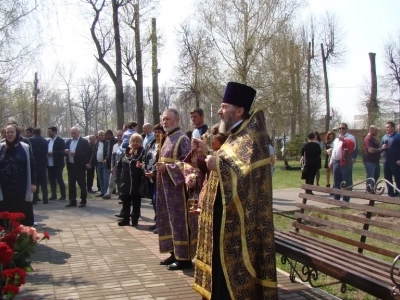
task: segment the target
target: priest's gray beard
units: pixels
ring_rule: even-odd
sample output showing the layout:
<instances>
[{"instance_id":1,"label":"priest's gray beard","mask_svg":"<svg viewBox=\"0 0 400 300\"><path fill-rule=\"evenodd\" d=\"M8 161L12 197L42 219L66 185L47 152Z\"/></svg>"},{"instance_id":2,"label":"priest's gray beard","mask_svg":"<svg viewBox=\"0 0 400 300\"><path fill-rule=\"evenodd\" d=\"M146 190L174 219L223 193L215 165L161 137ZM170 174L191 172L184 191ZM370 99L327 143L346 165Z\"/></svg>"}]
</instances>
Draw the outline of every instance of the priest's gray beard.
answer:
<instances>
[{"instance_id":1,"label":"priest's gray beard","mask_svg":"<svg viewBox=\"0 0 400 300\"><path fill-rule=\"evenodd\" d=\"M221 116L221 120L219 126L219 132L225 134L227 134L230 130L234 123L233 117L235 113L235 111L231 111L226 117Z\"/></svg>"}]
</instances>

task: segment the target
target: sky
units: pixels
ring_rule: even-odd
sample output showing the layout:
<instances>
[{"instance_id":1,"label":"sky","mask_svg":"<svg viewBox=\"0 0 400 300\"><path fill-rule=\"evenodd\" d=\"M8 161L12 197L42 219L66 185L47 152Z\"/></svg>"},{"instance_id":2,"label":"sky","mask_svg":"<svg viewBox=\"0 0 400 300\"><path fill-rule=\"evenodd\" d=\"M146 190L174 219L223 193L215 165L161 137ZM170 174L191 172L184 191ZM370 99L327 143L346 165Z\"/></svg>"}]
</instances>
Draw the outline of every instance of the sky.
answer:
<instances>
[{"instance_id":1,"label":"sky","mask_svg":"<svg viewBox=\"0 0 400 300\"><path fill-rule=\"evenodd\" d=\"M361 101L363 96L363 90L370 75L369 51L376 53L377 74L382 76L385 72L383 57L384 42L390 35L394 36L400 32L400 19L397 15L400 11L400 0L309 0L304 15L312 14L317 18L327 12L334 13L342 25L345 32L345 43L346 53L340 66L328 66L328 73L330 88L331 106L342 115L345 122L352 123L355 115L360 114ZM43 83L50 82L55 82L55 66L74 63L79 74L89 72L95 64L94 58L95 50L89 35L90 17L84 15L82 7L84 4L78 0L68 0L67 4L57 1L57 13L48 20L48 42L42 56L38 58L37 70ZM161 71L159 78L160 85L171 80L178 58L176 30L181 22L193 12L195 0L160 0L159 7L152 17L157 17L157 30L163 37L163 47L159 53L159 67ZM150 78L148 77L144 79L150 86ZM319 41L315 40L316 45L319 45ZM398 106L394 105L396 111Z\"/></svg>"}]
</instances>

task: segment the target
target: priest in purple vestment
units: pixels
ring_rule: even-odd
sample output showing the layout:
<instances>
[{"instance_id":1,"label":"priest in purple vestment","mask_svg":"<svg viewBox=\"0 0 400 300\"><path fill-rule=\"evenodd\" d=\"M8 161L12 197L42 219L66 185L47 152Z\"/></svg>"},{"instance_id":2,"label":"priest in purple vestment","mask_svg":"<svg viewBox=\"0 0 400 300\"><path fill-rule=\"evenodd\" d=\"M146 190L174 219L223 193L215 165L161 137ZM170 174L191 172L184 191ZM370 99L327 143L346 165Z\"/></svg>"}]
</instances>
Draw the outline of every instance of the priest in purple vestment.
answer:
<instances>
[{"instance_id":1,"label":"priest in purple vestment","mask_svg":"<svg viewBox=\"0 0 400 300\"><path fill-rule=\"evenodd\" d=\"M160 159L156 166L157 173L157 198L156 202L157 208L157 223L159 238L160 253L171 253L170 257L160 262L161 265L166 265L168 270L178 270L192 267L192 259L195 252L196 240L192 241L190 237L190 231L187 201L185 190L185 178L180 167L183 160L191 150L191 143L188 137L179 129L179 114L177 110L173 109L168 109L163 113L162 120L163 127L167 135L160 151Z\"/></svg>"}]
</instances>

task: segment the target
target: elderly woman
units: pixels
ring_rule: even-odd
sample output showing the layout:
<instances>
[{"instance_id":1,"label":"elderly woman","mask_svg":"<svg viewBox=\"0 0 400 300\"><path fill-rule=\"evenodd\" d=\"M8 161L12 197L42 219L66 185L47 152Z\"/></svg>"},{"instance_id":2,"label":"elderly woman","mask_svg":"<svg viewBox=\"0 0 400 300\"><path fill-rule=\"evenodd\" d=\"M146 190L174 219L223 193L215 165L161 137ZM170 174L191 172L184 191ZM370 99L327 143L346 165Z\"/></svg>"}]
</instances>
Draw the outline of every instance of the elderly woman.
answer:
<instances>
[{"instance_id":1,"label":"elderly woman","mask_svg":"<svg viewBox=\"0 0 400 300\"><path fill-rule=\"evenodd\" d=\"M156 214L156 178L157 178L156 174L155 165L158 160L158 154L161 147L159 144L162 140L164 138L165 132L163 128L162 124L156 124L153 129L155 139L149 143L146 147L145 152L143 159L143 169L145 178L142 179L147 181L147 185L148 192L141 196L146 196L152 200L153 207ZM154 225L149 228L151 230L156 230L157 226Z\"/></svg>"},{"instance_id":2,"label":"elderly woman","mask_svg":"<svg viewBox=\"0 0 400 300\"><path fill-rule=\"evenodd\" d=\"M123 219L117 224L120 226L125 226L130 225L129 218L132 217L132 226L137 226L140 215L141 201L141 197L139 189L143 174L141 167L141 163L144 154L144 150L142 146L143 140L142 135L135 133L130 136L129 145L118 161L116 176L117 180L120 184L120 188L119 192L123 203ZM132 214L130 213L131 207L132 202Z\"/></svg>"},{"instance_id":3,"label":"elderly woman","mask_svg":"<svg viewBox=\"0 0 400 300\"><path fill-rule=\"evenodd\" d=\"M24 213L25 217L20 223L27 226L32 226L34 222L33 218L32 193L36 191L36 173L33 155L29 148L29 145L20 141L20 133L15 125L8 125L6 128L6 141L0 144L0 211L19 212Z\"/></svg>"}]
</instances>

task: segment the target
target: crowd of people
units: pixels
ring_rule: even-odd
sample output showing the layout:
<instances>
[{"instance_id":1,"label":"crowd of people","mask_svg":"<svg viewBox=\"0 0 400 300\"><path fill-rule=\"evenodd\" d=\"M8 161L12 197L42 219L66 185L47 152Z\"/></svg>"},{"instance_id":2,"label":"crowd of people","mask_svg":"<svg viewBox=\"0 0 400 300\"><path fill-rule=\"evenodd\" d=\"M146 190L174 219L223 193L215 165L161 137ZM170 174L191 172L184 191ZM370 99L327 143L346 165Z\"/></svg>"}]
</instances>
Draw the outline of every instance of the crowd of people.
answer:
<instances>
[{"instance_id":1,"label":"crowd of people","mask_svg":"<svg viewBox=\"0 0 400 300\"><path fill-rule=\"evenodd\" d=\"M303 144L301 151L302 159L302 178L308 184L313 185L315 180L317 185L319 185L319 171L321 168L321 160L325 160L324 168L326 169L326 187L331 187L330 182L331 173L333 173L333 188L350 188L353 184L353 165L356 161L359 152L359 148L356 138L348 132L348 127L346 123L341 123L338 128L338 136L332 131L327 132L325 142L322 142L318 132L316 131L310 132L307 137L308 141ZM374 125L370 125L368 133L363 140L363 162L366 174L366 188L368 192L374 193L381 173L381 166L380 162L382 158L384 178L386 180L387 192L389 197L397 197L400 193L400 133L396 131L394 122L388 121L385 127L386 133L382 138L380 142L377 138L378 128ZM351 199L347 196L343 196L343 200L348 202ZM340 200L340 195L334 195L334 200ZM306 193L312 193L309 189ZM395 183L393 187L393 178Z\"/></svg>"},{"instance_id":2,"label":"crowd of people","mask_svg":"<svg viewBox=\"0 0 400 300\"><path fill-rule=\"evenodd\" d=\"M272 142L267 133L263 110L251 109L256 93L252 87L229 81L218 113L221 119L220 123L209 128L204 122L204 111L199 107L189 113L194 129L189 136L179 128L180 116L176 109L168 109L162 113L162 123L157 125L143 124L143 134L137 133L137 122L130 122L114 136L112 130L100 131L89 137L82 137L78 127L71 127L70 132L71 138L65 139L58 136L56 127L49 127L47 131L48 139L42 137L40 128L27 128L24 132L15 122L9 123L2 133L3 139L0 145L0 211L22 212L26 215L22 223L31 227L34 223L33 205L40 201L47 205L51 200L68 201L67 208L88 206L88 193L94 193L94 176L97 176L97 196L109 200L114 192L118 194L123 209L115 216L119 217L118 226L137 226L140 218L142 197L151 198L154 207L156 224L152 229L158 234L160 252L169 255L159 263L171 271L192 268L192 260L196 258L193 288L202 295L203 299L238 299L242 298L263 299L278 299L277 290L272 205L272 177L274 160ZM67 166L68 192L62 175ZM47 189L47 177L50 184L50 194ZM259 255L259 249L263 249L263 255ZM41 188L42 199L38 196ZM77 194L80 188L80 199Z\"/></svg>"}]
</instances>

